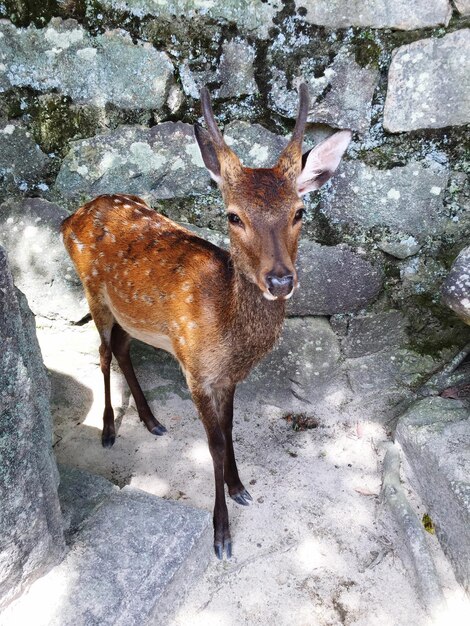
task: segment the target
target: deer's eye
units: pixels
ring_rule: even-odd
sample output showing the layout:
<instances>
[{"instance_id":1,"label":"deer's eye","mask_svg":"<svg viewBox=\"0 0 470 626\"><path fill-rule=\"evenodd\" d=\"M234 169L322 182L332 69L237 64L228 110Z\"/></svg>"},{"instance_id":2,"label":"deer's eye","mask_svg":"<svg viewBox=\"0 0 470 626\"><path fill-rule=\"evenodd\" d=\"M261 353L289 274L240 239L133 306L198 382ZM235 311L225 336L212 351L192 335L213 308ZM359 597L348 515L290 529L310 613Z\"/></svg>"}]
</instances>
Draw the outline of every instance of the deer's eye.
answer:
<instances>
[{"instance_id":1,"label":"deer's eye","mask_svg":"<svg viewBox=\"0 0 470 626\"><path fill-rule=\"evenodd\" d=\"M294 217L293 223L295 224L301 221L304 215L305 211L305 209L301 208L302 209L298 209L295 214Z\"/></svg>"},{"instance_id":2,"label":"deer's eye","mask_svg":"<svg viewBox=\"0 0 470 626\"><path fill-rule=\"evenodd\" d=\"M237 214L230 212L227 215L228 220L230 224L241 226L243 226L243 223L239 216Z\"/></svg>"}]
</instances>

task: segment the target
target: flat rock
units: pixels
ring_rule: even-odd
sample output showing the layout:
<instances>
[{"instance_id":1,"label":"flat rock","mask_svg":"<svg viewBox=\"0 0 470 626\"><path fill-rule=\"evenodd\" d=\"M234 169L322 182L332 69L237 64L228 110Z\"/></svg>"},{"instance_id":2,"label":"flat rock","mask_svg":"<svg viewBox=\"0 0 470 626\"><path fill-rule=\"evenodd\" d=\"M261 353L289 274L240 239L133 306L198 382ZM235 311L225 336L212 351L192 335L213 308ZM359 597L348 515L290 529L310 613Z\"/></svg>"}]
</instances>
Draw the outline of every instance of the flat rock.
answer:
<instances>
[{"instance_id":1,"label":"flat rock","mask_svg":"<svg viewBox=\"0 0 470 626\"><path fill-rule=\"evenodd\" d=\"M396 440L401 444L412 471L410 478L423 501L435 526L437 536L454 569L457 579L469 593L470 589L470 536L468 530L470 526L470 428L468 410L458 401L436 397L421 400L410 407L400 419L396 432Z\"/></svg>"},{"instance_id":2,"label":"flat rock","mask_svg":"<svg viewBox=\"0 0 470 626\"><path fill-rule=\"evenodd\" d=\"M60 318L76 322L83 318L89 311L80 282L62 242L59 229L62 221L70 214L58 205L39 198L26 198L22 200L9 200L0 206L0 229L1 239L9 255L12 271L16 285L25 293L35 314L54 319Z\"/></svg>"},{"instance_id":3,"label":"flat rock","mask_svg":"<svg viewBox=\"0 0 470 626\"><path fill-rule=\"evenodd\" d=\"M397 167L387 170L380 170L366 165L358 161L342 163L331 187L323 194L320 208L335 227L355 228L361 231L379 227L385 232L382 241L394 243L399 234L399 240L413 236L419 242L427 236L437 234L443 230L448 219L443 210L443 198L449 176L447 168L434 162L414 162L402 167ZM403 252L389 247L390 252Z\"/></svg>"},{"instance_id":4,"label":"flat rock","mask_svg":"<svg viewBox=\"0 0 470 626\"><path fill-rule=\"evenodd\" d=\"M388 86L384 112L384 128L391 132L398 132L429 128L439 128L467 124L470 120L470 29L463 29L448 34L439 39L432 38L420 40L398 48L395 52L389 69Z\"/></svg>"},{"instance_id":5,"label":"flat rock","mask_svg":"<svg viewBox=\"0 0 470 626\"><path fill-rule=\"evenodd\" d=\"M282 7L282 0L252 0L248 3L244 0L227 0L223 2L207 2L203 0L175 0L171 2L156 2L152 0L108 0L102 0L101 4L105 7L122 11L138 17L151 16L166 18L184 17L188 19L198 16L229 23L235 23L241 31L264 39L268 37L269 30L273 25L273 18Z\"/></svg>"},{"instance_id":6,"label":"flat rock","mask_svg":"<svg viewBox=\"0 0 470 626\"><path fill-rule=\"evenodd\" d=\"M52 449L52 420L49 403L50 387L36 335L34 318L23 294L15 289L4 249L0 247L0 459L0 495L1 505L0 528L0 608L4 607L36 579L43 575L61 559L64 553L64 543L61 514L57 495L58 473Z\"/></svg>"},{"instance_id":7,"label":"flat rock","mask_svg":"<svg viewBox=\"0 0 470 626\"><path fill-rule=\"evenodd\" d=\"M30 25L27 29L17 28L7 21L0 22L0 52L5 69L0 76L0 89L4 91L12 87L30 87L39 91L55 91L71 98L75 103L92 104L104 106L107 102L124 109L138 109L143 108L160 110L165 105L173 80L173 66L165 52L158 51L149 44L141 42L134 44L129 34L124 31L109 31L94 37L75 21L53 18L46 28L40 29Z\"/></svg>"},{"instance_id":8,"label":"flat rock","mask_svg":"<svg viewBox=\"0 0 470 626\"><path fill-rule=\"evenodd\" d=\"M49 158L41 150L34 140L29 130L16 121L7 123L0 128L0 183L2 188L1 199L5 194L47 189L44 179L48 168Z\"/></svg>"},{"instance_id":9,"label":"flat rock","mask_svg":"<svg viewBox=\"0 0 470 626\"><path fill-rule=\"evenodd\" d=\"M201 88L214 81L221 83L221 88L212 90L211 95L213 99L222 98L230 98L253 94L258 92L254 74L255 48L246 41L240 38L236 38L223 44L220 58L216 70L193 70L187 60L179 68L180 75L184 92L195 99L199 99Z\"/></svg>"},{"instance_id":10,"label":"flat rock","mask_svg":"<svg viewBox=\"0 0 470 626\"><path fill-rule=\"evenodd\" d=\"M442 301L449 307L464 321L470 325L470 245L461 251L454 262L448 275L442 286Z\"/></svg>"},{"instance_id":11,"label":"flat rock","mask_svg":"<svg viewBox=\"0 0 470 626\"><path fill-rule=\"evenodd\" d=\"M382 271L370 263L370 261L349 249L338 246L328 247L302 239L299 245L298 262L297 262L300 286L289 303L288 310L288 315L332 315L338 313L350 313L364 307L376 298L382 287Z\"/></svg>"},{"instance_id":12,"label":"flat rock","mask_svg":"<svg viewBox=\"0 0 470 626\"><path fill-rule=\"evenodd\" d=\"M452 13L452 9L448 0L396 0L386 3L381 0L296 0L297 9L302 6L307 9L306 20L310 23L335 28L346 28L353 26L379 28L390 28L404 30L410 30L448 24Z\"/></svg>"},{"instance_id":13,"label":"flat rock","mask_svg":"<svg viewBox=\"0 0 470 626\"><path fill-rule=\"evenodd\" d=\"M27 596L18 602L0 623L23 623L24 613L35 615L35 623L39 626L74 626L78 624L99 624L113 626L133 626L158 623L165 624L181 603L190 587L202 575L212 554L213 533L211 515L207 512L169 500L162 499L129 487L119 490L106 481L79 470L68 469L66 473L66 482L61 496L66 498L66 510L72 507L85 510L90 514L84 518L80 510L70 516L77 522L82 518L71 537L70 551L64 561L31 588ZM75 504L72 499L78 494Z\"/></svg>"},{"instance_id":14,"label":"flat rock","mask_svg":"<svg viewBox=\"0 0 470 626\"><path fill-rule=\"evenodd\" d=\"M315 77L310 57L305 58L299 65L298 74L288 79L286 73L281 69L273 67L269 100L271 109L286 117L295 119L297 114L298 98L297 89L289 88L289 84L308 83L311 100L308 118L308 122L323 123L341 129L346 128L361 132L366 131L370 125L372 100L378 78L378 70L371 67L362 67L355 61L354 56L348 48L344 48L336 56L331 64L320 77Z\"/></svg>"},{"instance_id":15,"label":"flat rock","mask_svg":"<svg viewBox=\"0 0 470 626\"><path fill-rule=\"evenodd\" d=\"M353 358L373 354L391 347L402 346L407 342L406 325L406 319L401 311L391 311L389 312L354 317L349 323L347 335L342 345L343 351L346 357Z\"/></svg>"}]
</instances>

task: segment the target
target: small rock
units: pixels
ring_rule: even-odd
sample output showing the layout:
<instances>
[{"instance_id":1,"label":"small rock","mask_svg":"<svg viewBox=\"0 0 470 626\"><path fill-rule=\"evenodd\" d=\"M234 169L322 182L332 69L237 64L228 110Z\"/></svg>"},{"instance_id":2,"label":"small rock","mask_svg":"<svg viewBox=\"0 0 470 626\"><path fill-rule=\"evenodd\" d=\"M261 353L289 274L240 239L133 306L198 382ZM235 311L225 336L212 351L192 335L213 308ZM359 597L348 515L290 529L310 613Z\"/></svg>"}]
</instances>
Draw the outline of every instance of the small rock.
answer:
<instances>
[{"instance_id":1,"label":"small rock","mask_svg":"<svg viewBox=\"0 0 470 626\"><path fill-rule=\"evenodd\" d=\"M399 259L404 259L414 255L421 249L422 245L416 238L410 235L411 236L393 239L391 236L389 240L382 240L377 243L377 247L383 251Z\"/></svg>"},{"instance_id":2,"label":"small rock","mask_svg":"<svg viewBox=\"0 0 470 626\"><path fill-rule=\"evenodd\" d=\"M381 0L296 0L297 9L301 6L307 8L306 20L310 23L335 28L346 28L353 26L379 28L389 28L405 30L412 30L441 25L447 25L453 12L448 0L396 0L386 3Z\"/></svg>"},{"instance_id":3,"label":"small rock","mask_svg":"<svg viewBox=\"0 0 470 626\"><path fill-rule=\"evenodd\" d=\"M388 88L384 112L384 128L391 132L398 132L429 128L437 128L467 124L470 120L470 29L463 29L448 34L439 39L432 38L420 40L398 48L393 56L389 71Z\"/></svg>"},{"instance_id":4,"label":"small rock","mask_svg":"<svg viewBox=\"0 0 470 626\"><path fill-rule=\"evenodd\" d=\"M457 314L465 323L470 324L470 245L462 250L454 262L450 271L442 287L442 296L443 302Z\"/></svg>"}]
</instances>

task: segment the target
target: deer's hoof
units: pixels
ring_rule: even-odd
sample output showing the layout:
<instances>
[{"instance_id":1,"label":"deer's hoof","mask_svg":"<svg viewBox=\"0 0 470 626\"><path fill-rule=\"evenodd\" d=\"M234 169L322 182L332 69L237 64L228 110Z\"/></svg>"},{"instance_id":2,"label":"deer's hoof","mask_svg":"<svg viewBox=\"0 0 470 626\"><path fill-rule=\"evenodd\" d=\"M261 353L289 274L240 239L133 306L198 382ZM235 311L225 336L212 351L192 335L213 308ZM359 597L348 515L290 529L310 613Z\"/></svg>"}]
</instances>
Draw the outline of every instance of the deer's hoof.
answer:
<instances>
[{"instance_id":1,"label":"deer's hoof","mask_svg":"<svg viewBox=\"0 0 470 626\"><path fill-rule=\"evenodd\" d=\"M220 542L214 542L214 550L216 555L219 560L223 560L224 548L226 555L227 559L230 559L232 555L232 544L231 540L225 540L223 544Z\"/></svg>"},{"instance_id":2,"label":"deer's hoof","mask_svg":"<svg viewBox=\"0 0 470 626\"><path fill-rule=\"evenodd\" d=\"M152 428L151 433L157 436L162 436L167 430L163 425L159 424L158 425Z\"/></svg>"},{"instance_id":3,"label":"deer's hoof","mask_svg":"<svg viewBox=\"0 0 470 626\"><path fill-rule=\"evenodd\" d=\"M237 493L231 494L230 496L233 500L239 504L244 506L248 506L252 498L248 491L244 488L243 490Z\"/></svg>"},{"instance_id":4,"label":"deer's hoof","mask_svg":"<svg viewBox=\"0 0 470 626\"><path fill-rule=\"evenodd\" d=\"M115 434L109 434L105 435L103 432L102 437L102 446L105 448L110 448L114 445L115 441Z\"/></svg>"}]
</instances>

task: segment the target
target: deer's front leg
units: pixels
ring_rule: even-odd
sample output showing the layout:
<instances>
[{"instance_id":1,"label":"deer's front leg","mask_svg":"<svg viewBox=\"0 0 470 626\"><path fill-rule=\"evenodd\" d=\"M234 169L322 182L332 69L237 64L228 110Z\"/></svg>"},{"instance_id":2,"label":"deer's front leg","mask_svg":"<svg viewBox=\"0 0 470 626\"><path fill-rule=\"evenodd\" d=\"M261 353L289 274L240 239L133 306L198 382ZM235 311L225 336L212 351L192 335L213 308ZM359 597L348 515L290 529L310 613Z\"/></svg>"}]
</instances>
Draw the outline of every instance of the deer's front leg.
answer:
<instances>
[{"instance_id":1,"label":"deer's front leg","mask_svg":"<svg viewBox=\"0 0 470 626\"><path fill-rule=\"evenodd\" d=\"M224 435L218 420L213 397L199 388L191 385L192 396L197 407L207 435L209 447L213 462L215 482L215 501L213 518L214 530L214 549L218 558L222 559L224 550L228 559L232 553L232 547L227 506L226 507L224 484L224 468L226 444Z\"/></svg>"},{"instance_id":2,"label":"deer's front leg","mask_svg":"<svg viewBox=\"0 0 470 626\"><path fill-rule=\"evenodd\" d=\"M246 490L239 477L233 446L232 430L233 426L233 404L235 389L235 385L217 390L215 397L216 408L219 420L225 440L224 479L228 487L230 497L239 504L247 506L252 499L248 491Z\"/></svg>"}]
</instances>

